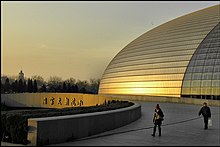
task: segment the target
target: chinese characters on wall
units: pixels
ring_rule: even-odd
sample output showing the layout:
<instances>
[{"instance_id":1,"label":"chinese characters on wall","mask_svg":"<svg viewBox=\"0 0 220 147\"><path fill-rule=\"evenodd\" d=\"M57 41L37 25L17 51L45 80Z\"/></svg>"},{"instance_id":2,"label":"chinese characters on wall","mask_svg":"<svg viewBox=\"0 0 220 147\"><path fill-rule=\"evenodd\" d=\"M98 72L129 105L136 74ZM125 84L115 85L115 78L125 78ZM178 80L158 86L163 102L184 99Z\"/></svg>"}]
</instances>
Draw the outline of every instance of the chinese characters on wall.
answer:
<instances>
[{"instance_id":1,"label":"chinese characters on wall","mask_svg":"<svg viewBox=\"0 0 220 147\"><path fill-rule=\"evenodd\" d=\"M56 99L53 97L50 98L46 97L43 99L43 105L51 105L51 106L56 104L62 106L70 106L74 107L79 106L83 106L84 104L83 105L83 100L76 100L76 98L70 98L66 97L63 99L60 97L59 97Z\"/></svg>"}]
</instances>

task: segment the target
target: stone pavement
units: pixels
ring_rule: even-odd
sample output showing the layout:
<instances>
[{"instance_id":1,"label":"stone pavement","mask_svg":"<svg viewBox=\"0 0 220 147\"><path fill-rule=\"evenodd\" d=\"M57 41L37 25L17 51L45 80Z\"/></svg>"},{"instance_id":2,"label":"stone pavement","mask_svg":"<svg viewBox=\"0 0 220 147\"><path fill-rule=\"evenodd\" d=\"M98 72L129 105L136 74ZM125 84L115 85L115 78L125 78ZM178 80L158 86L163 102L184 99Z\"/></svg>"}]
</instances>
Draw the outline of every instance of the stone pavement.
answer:
<instances>
[{"instance_id":1,"label":"stone pavement","mask_svg":"<svg viewBox=\"0 0 220 147\"><path fill-rule=\"evenodd\" d=\"M161 108L165 115L162 127L162 135L160 138L158 135L158 128L155 137L151 136L153 128L152 118L155 106L158 102L150 102L136 101L142 105L142 114L141 118L134 122L128 125L109 131L99 134L85 138L70 142L67 142L59 144L53 144L50 146L211 146L220 146L220 107L210 106L212 115L212 124L214 125L207 130L202 129L204 128L203 118L198 116L198 112L202 106L198 105L181 104L173 103L159 103Z\"/></svg>"}]
</instances>

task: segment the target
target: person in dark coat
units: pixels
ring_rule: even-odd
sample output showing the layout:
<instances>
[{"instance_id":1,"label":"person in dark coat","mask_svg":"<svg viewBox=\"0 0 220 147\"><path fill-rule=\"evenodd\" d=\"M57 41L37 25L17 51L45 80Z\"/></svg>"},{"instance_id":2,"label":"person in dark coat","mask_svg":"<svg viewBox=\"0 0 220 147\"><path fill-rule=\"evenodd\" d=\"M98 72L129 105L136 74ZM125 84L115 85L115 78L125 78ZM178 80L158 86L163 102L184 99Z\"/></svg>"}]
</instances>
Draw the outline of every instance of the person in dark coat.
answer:
<instances>
[{"instance_id":1,"label":"person in dark coat","mask_svg":"<svg viewBox=\"0 0 220 147\"><path fill-rule=\"evenodd\" d=\"M198 115L199 115L200 117L201 113L204 118L204 121L205 125L204 129L208 129L208 119L211 118L211 111L209 107L208 108L206 101L205 103L204 101L203 106L200 110Z\"/></svg>"},{"instance_id":2,"label":"person in dark coat","mask_svg":"<svg viewBox=\"0 0 220 147\"><path fill-rule=\"evenodd\" d=\"M159 104L157 104L155 110L155 112L153 117L153 121L154 125L153 132L152 136L155 136L156 131L156 127L158 126L159 134L160 137L161 135L161 126L162 122L164 119L163 120L164 115L162 111L159 106Z\"/></svg>"}]
</instances>

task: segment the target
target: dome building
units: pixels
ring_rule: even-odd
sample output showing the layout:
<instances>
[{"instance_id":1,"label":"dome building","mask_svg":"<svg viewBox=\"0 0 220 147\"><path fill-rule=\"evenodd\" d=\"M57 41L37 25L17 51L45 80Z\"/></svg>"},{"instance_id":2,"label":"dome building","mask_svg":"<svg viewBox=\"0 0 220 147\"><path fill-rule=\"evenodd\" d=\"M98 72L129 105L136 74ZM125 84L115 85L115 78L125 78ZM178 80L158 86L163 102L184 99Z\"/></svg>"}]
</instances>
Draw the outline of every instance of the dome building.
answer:
<instances>
[{"instance_id":1,"label":"dome building","mask_svg":"<svg viewBox=\"0 0 220 147\"><path fill-rule=\"evenodd\" d=\"M24 83L24 73L21 71L23 70L21 70L18 75L18 80L22 80Z\"/></svg>"},{"instance_id":2,"label":"dome building","mask_svg":"<svg viewBox=\"0 0 220 147\"><path fill-rule=\"evenodd\" d=\"M178 97L186 97L210 99L216 99L220 100L220 12L220 5L211 7L188 14L170 21L159 26L145 33L124 47L113 59L109 64L106 69L101 80L99 90L99 94L109 94L144 95Z\"/></svg>"}]
</instances>

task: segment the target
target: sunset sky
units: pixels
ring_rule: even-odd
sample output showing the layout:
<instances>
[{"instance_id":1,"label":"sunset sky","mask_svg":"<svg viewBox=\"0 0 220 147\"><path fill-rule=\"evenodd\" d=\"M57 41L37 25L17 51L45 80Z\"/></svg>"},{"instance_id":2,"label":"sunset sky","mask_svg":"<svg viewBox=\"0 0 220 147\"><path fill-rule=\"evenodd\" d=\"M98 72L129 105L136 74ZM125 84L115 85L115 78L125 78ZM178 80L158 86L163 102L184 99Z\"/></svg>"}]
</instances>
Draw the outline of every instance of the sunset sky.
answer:
<instances>
[{"instance_id":1,"label":"sunset sky","mask_svg":"<svg viewBox=\"0 0 220 147\"><path fill-rule=\"evenodd\" d=\"M157 26L178 17L204 8L219 4L219 1L207 1L195 2L172 1L168 2L158 1L154 2L146 1L139 2L131 1L112 2L108 1L98 2L100 1L82 1L74 2L68 1L64 2L60 1L48 2L39 1L33 2L1 2L1 75L17 75L22 68L26 78L35 75L42 76L46 81L51 76L59 76L64 80L71 77L82 80L88 80L91 78L101 78L103 72L115 55L129 43L144 33Z\"/></svg>"}]
</instances>

